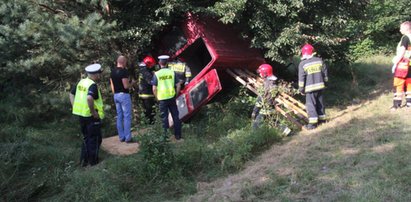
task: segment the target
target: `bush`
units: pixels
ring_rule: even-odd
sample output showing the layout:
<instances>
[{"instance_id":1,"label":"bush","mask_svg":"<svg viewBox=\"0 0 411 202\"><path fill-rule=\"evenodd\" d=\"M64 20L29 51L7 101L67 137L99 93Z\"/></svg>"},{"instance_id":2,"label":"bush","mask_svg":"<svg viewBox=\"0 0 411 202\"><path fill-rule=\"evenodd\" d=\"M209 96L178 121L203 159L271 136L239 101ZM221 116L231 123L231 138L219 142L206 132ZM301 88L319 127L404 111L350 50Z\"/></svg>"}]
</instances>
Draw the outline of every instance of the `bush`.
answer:
<instances>
[{"instance_id":1,"label":"bush","mask_svg":"<svg viewBox=\"0 0 411 202\"><path fill-rule=\"evenodd\" d=\"M140 154L142 155L145 166L144 167L145 170L143 172L147 174L147 176L158 177L162 179L167 177L174 168L174 155L167 135L159 129L160 130L149 130L140 137L141 146L140 147Z\"/></svg>"}]
</instances>

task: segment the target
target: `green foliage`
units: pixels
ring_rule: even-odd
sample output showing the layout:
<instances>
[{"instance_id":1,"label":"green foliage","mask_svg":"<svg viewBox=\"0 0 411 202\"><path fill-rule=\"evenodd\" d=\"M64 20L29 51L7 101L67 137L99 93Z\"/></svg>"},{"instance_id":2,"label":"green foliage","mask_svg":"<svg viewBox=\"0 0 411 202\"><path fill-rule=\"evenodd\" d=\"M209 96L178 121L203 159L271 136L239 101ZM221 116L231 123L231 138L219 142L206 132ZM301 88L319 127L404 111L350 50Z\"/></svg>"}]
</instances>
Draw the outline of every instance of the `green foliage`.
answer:
<instances>
[{"instance_id":1,"label":"green foliage","mask_svg":"<svg viewBox=\"0 0 411 202\"><path fill-rule=\"evenodd\" d=\"M265 56L271 60L287 64L290 56L299 54L299 48L303 43L308 42L313 43L320 55L335 60L340 60L346 57L345 51L347 51L348 43L342 41L349 31L346 26L353 20L357 20L362 18L362 12L365 8L367 4L362 1L319 1L315 0L271 1L267 0L257 1L238 1L224 0L214 5L210 10L220 17L220 20L225 23L235 23L242 27L244 31L243 35L250 38L254 47L265 49Z\"/></svg>"},{"instance_id":2,"label":"green foliage","mask_svg":"<svg viewBox=\"0 0 411 202\"><path fill-rule=\"evenodd\" d=\"M65 182L68 180L71 173L78 165L73 162L77 162L77 156L75 151L79 151L75 145L80 142L81 138L74 135L77 134L69 128L64 127L64 132L60 124L51 124L49 129L45 129L22 127L17 124L9 124L0 126L0 149L3 151L0 155L0 182L1 180L0 192L2 196L2 200L11 201L23 201L32 200L36 198L44 198L62 191ZM70 133L63 137L63 133Z\"/></svg>"},{"instance_id":3,"label":"green foliage","mask_svg":"<svg viewBox=\"0 0 411 202\"><path fill-rule=\"evenodd\" d=\"M411 5L409 1L403 0L375 0L369 2L364 13L364 19L357 21L352 21L350 24L350 35L353 39L351 42L351 56L355 59L365 55L393 53L401 35L399 32L399 27L402 22L411 19L408 13L411 13Z\"/></svg>"},{"instance_id":4,"label":"green foliage","mask_svg":"<svg viewBox=\"0 0 411 202\"><path fill-rule=\"evenodd\" d=\"M39 79L56 88L56 80L66 80L71 77L78 75L83 69L87 65L94 61L100 61L103 54L109 54L109 45L105 42L116 36L105 34L114 28L116 24L106 22L101 15L95 12L85 13L79 16L64 10L64 4L56 4L50 3L49 5L28 1L4 1L0 7L2 29L0 29L0 50L5 53L0 56L0 61L2 61L1 70L6 74L2 74L1 81L3 82L9 80L16 85L24 81L21 77L28 78ZM93 4L85 3L80 5L93 8Z\"/></svg>"},{"instance_id":5,"label":"green foliage","mask_svg":"<svg viewBox=\"0 0 411 202\"><path fill-rule=\"evenodd\" d=\"M149 130L142 135L140 139L141 143L140 151L145 165L145 169L143 172L153 177L157 177L163 178L168 176L170 171L173 171L174 163L174 154L171 149L170 140L169 142L168 136L159 130ZM161 129L161 126L157 128Z\"/></svg>"},{"instance_id":6,"label":"green foliage","mask_svg":"<svg viewBox=\"0 0 411 202\"><path fill-rule=\"evenodd\" d=\"M347 68L346 64L340 64L343 66L334 66L334 68L329 68L330 74L330 81L327 85L327 89L325 91L325 103L330 103L326 106L332 106L345 105L358 102L358 100L367 98L369 99L374 98L382 93L386 92L385 85L391 85L392 77L390 70L391 62L389 57L383 56L375 56L368 58L364 58L355 62Z\"/></svg>"}]
</instances>

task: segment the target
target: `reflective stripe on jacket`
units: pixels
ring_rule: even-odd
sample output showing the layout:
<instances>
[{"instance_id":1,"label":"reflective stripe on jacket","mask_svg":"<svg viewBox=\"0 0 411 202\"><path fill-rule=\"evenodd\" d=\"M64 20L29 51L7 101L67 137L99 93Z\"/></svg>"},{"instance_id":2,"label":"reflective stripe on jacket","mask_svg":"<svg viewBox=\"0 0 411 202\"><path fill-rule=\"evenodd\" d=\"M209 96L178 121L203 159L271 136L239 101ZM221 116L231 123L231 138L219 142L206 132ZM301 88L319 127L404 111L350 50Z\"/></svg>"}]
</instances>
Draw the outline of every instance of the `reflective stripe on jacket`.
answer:
<instances>
[{"instance_id":1,"label":"reflective stripe on jacket","mask_svg":"<svg viewBox=\"0 0 411 202\"><path fill-rule=\"evenodd\" d=\"M325 84L328 80L328 76L327 69L326 65L323 62L321 58L316 57L312 57L301 61L299 65L299 80L298 85L300 90L303 89L306 93L320 90L325 88Z\"/></svg>"},{"instance_id":2,"label":"reflective stripe on jacket","mask_svg":"<svg viewBox=\"0 0 411 202\"><path fill-rule=\"evenodd\" d=\"M79 116L86 117L91 117L92 115L89 108L87 99L89 87L96 82L88 78L84 78L86 79L83 79L77 84L76 89L76 93L74 99L73 108L72 113ZM98 113L101 120L104 118L104 114L102 97L99 89L98 91L98 99L94 101L94 107Z\"/></svg>"},{"instance_id":3,"label":"reflective stripe on jacket","mask_svg":"<svg viewBox=\"0 0 411 202\"><path fill-rule=\"evenodd\" d=\"M168 64L168 67L175 72L179 80L183 80L184 82L184 79L191 78L192 76L191 69L185 64L187 63L179 62L173 62Z\"/></svg>"},{"instance_id":4,"label":"reflective stripe on jacket","mask_svg":"<svg viewBox=\"0 0 411 202\"><path fill-rule=\"evenodd\" d=\"M151 82L154 72L151 70L145 67L141 67L140 69L139 80L139 97L144 99L145 98L153 98L154 96L152 89L152 85Z\"/></svg>"},{"instance_id":5,"label":"reflective stripe on jacket","mask_svg":"<svg viewBox=\"0 0 411 202\"><path fill-rule=\"evenodd\" d=\"M156 74L157 80L157 99L160 100L164 100L169 99L174 97L176 93L175 90L175 74L173 70L167 69L162 69L158 71L154 73Z\"/></svg>"}]
</instances>

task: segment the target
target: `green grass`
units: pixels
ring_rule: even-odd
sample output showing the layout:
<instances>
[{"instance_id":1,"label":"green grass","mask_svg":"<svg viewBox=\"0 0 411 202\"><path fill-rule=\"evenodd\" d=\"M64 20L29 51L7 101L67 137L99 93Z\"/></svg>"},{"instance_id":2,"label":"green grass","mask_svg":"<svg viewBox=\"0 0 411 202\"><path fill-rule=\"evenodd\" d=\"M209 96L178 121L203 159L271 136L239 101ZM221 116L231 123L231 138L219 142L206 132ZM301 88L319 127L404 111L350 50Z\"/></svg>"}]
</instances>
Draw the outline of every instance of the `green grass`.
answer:
<instances>
[{"instance_id":1,"label":"green grass","mask_svg":"<svg viewBox=\"0 0 411 202\"><path fill-rule=\"evenodd\" d=\"M161 136L162 130L159 122L137 139L141 142L140 153L124 157L113 156L100 150L101 163L91 168L80 168L79 163L80 149L82 138L79 129L78 120L70 114L64 104L68 104L67 99L59 104L58 116L51 116L44 120L39 120L32 116L42 110L34 112L24 106L27 100L22 100L16 103L13 97L7 97L1 105L6 115L0 118L5 122L0 125L1 140L0 171L1 183L0 192L1 200L8 201L48 200L55 201L152 201L179 200L182 196L196 193L196 184L197 180L208 181L235 172L241 169L247 161L266 149L274 142L281 141L276 131L265 127L251 133L249 115L243 111L249 111L251 107L250 102L243 102L236 98L228 100L222 99L200 110L194 118L184 125L183 129L184 143L176 145ZM109 136L115 134L113 117L108 112L108 119L104 121L103 136ZM13 116L13 111L8 111L7 108L21 112L18 116ZM233 91L232 98L237 96L238 91Z\"/></svg>"},{"instance_id":2,"label":"green grass","mask_svg":"<svg viewBox=\"0 0 411 202\"><path fill-rule=\"evenodd\" d=\"M394 112L388 110L392 103L392 93L390 93L391 76L389 72L389 58L383 57L376 57L355 63L353 69L359 82L350 86L358 86L357 89L341 91L325 95L330 97L327 101L340 100L332 103L331 116L336 118L329 123L312 132L302 134L293 138L293 145L283 144L281 149L292 149L293 153L289 153L276 160L275 165L264 165L264 159L254 163L269 167L261 175L268 177L265 183L251 183L241 188L241 199L247 201L269 201L273 200L290 201L411 201L411 193L409 189L411 182L410 174L411 168L411 122L409 109L404 109ZM358 105L363 106L355 110L346 109L341 103L350 103L350 99L359 99ZM349 84L349 81L339 80L328 91L344 84ZM342 116L336 116L343 109L348 111ZM279 172L286 169L288 172Z\"/></svg>"},{"instance_id":3,"label":"green grass","mask_svg":"<svg viewBox=\"0 0 411 202\"><path fill-rule=\"evenodd\" d=\"M361 60L343 70L330 66L331 79L325 94L328 113L333 120L313 132L297 134L282 141L275 130L264 127L256 131L251 130L249 116L254 99L244 96L243 92L236 90L231 93L231 100L221 98L201 109L183 128L184 143L176 145L161 137L161 128L158 124L139 139L142 143L141 152L125 157L114 156L101 151L102 163L90 168L82 168L78 165L81 139L77 121L66 110L59 111L57 116L38 121L30 109L22 107L25 101L15 101L16 97L7 98L1 103L0 146L0 200L11 201L45 200L50 201L179 201L189 198L197 201L226 199L254 201L410 201L411 169L411 124L408 111L403 110L393 113L387 110L391 104L391 77L388 57L377 56ZM110 116L103 129L104 137L114 133L114 122ZM230 174L239 178L230 178L230 186L219 189L218 183ZM197 188L199 182L214 185ZM232 195L230 189L240 189ZM212 190L227 190L215 194Z\"/></svg>"}]
</instances>

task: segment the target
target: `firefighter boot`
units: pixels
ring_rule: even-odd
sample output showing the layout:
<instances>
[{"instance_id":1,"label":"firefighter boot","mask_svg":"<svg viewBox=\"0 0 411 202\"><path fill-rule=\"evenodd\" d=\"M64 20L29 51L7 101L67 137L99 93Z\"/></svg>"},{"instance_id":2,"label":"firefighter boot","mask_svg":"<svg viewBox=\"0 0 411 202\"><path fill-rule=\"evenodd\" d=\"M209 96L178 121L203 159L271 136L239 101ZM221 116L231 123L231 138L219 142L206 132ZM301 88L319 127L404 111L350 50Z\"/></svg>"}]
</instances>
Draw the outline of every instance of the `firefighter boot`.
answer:
<instances>
[{"instance_id":1,"label":"firefighter boot","mask_svg":"<svg viewBox=\"0 0 411 202\"><path fill-rule=\"evenodd\" d=\"M395 110L401 107L401 102L403 101L397 98L394 98L393 103L393 107L392 105L391 110Z\"/></svg>"}]
</instances>

